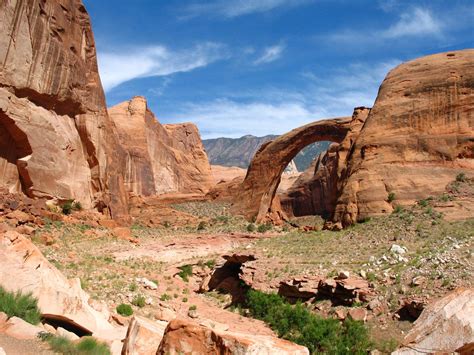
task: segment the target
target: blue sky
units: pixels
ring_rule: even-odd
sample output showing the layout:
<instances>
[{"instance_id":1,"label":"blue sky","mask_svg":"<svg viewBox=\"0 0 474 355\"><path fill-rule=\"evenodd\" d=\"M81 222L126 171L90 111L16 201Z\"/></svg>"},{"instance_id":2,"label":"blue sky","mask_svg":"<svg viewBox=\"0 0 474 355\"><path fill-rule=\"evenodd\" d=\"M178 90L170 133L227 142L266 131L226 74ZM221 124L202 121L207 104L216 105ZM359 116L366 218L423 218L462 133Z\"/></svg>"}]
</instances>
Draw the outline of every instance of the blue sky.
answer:
<instances>
[{"instance_id":1,"label":"blue sky","mask_svg":"<svg viewBox=\"0 0 474 355\"><path fill-rule=\"evenodd\" d=\"M404 61L433 53L474 47L474 2L470 0L212 0L205 1L165 0L117 0L111 1L83 0L91 16L97 46L100 71L109 107L137 95L145 96L151 108L161 123L192 121L197 124L204 138L237 137L247 134L261 135L282 133L309 122L324 118L352 115L353 106L372 106L380 83L389 70Z\"/></svg>"}]
</instances>

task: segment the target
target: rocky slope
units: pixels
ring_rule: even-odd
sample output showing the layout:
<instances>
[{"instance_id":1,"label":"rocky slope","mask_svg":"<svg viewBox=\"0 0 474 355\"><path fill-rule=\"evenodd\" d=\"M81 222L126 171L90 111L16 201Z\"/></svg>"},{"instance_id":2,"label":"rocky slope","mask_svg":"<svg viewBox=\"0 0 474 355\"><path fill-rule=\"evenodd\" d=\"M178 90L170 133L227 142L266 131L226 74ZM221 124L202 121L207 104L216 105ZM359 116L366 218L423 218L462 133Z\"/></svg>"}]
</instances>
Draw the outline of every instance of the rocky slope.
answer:
<instances>
[{"instance_id":1,"label":"rocky slope","mask_svg":"<svg viewBox=\"0 0 474 355\"><path fill-rule=\"evenodd\" d=\"M196 126L190 123L171 125L161 125L148 107L144 97L135 97L131 100L117 105L109 109L109 114L117 129L120 144L125 152L126 158L124 173L126 186L128 190L138 195L147 196L171 192L206 193L212 185L211 169Z\"/></svg>"},{"instance_id":2,"label":"rocky slope","mask_svg":"<svg viewBox=\"0 0 474 355\"><path fill-rule=\"evenodd\" d=\"M208 154L211 164L225 166L234 166L246 169L258 149L265 143L277 138L279 136L273 135L269 135L262 137L256 137L251 135L247 135L237 139L229 138L221 138L202 140ZM311 163L313 159L328 148L329 142L317 142L305 148L295 157L294 162L298 171L303 171L307 169Z\"/></svg>"},{"instance_id":3,"label":"rocky slope","mask_svg":"<svg viewBox=\"0 0 474 355\"><path fill-rule=\"evenodd\" d=\"M98 72L95 45L88 14L81 1L25 1L15 0L0 2L0 59L2 63L0 73L0 184L13 192L23 192L31 197L41 197L79 200L84 207L95 207L107 210L115 217L127 216L126 196L120 171L124 155L116 139L114 127L107 114L104 95Z\"/></svg>"}]
</instances>

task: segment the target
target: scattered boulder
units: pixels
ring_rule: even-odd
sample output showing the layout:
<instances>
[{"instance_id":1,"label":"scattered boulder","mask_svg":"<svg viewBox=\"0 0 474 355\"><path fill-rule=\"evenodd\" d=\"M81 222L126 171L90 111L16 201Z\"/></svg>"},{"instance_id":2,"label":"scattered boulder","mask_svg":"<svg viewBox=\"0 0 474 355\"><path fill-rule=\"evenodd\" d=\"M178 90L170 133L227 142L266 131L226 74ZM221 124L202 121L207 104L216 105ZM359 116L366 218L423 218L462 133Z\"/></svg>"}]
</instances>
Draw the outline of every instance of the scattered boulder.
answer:
<instances>
[{"instance_id":1,"label":"scattered boulder","mask_svg":"<svg viewBox=\"0 0 474 355\"><path fill-rule=\"evenodd\" d=\"M390 252L394 254L398 254L401 255L406 253L408 248L400 246L396 244L393 244L390 249Z\"/></svg>"},{"instance_id":2,"label":"scattered boulder","mask_svg":"<svg viewBox=\"0 0 474 355\"><path fill-rule=\"evenodd\" d=\"M406 355L420 352L421 353L433 352L434 353L451 353L461 349L471 349L474 342L474 289L459 288L440 299L430 304L424 309L419 318L415 321L414 326L407 335L402 343L402 347L393 353L395 355Z\"/></svg>"},{"instance_id":3,"label":"scattered boulder","mask_svg":"<svg viewBox=\"0 0 474 355\"><path fill-rule=\"evenodd\" d=\"M37 338L37 334L45 330L41 327L35 326L17 317L11 317L6 321L0 329L0 333L3 333L14 338L24 340L33 339Z\"/></svg>"},{"instance_id":4,"label":"scattered boulder","mask_svg":"<svg viewBox=\"0 0 474 355\"><path fill-rule=\"evenodd\" d=\"M350 308L348 311L347 316L351 319L356 321L360 321L365 322L367 319L367 310L364 308L356 307L358 308Z\"/></svg>"},{"instance_id":5,"label":"scattered boulder","mask_svg":"<svg viewBox=\"0 0 474 355\"><path fill-rule=\"evenodd\" d=\"M301 277L294 278L288 281L281 281L278 290L278 294L290 300L308 300L317 296L318 288L321 278L317 276L305 276Z\"/></svg>"},{"instance_id":6,"label":"scattered boulder","mask_svg":"<svg viewBox=\"0 0 474 355\"><path fill-rule=\"evenodd\" d=\"M162 340L166 327L168 323L161 321L152 321L142 317L134 316L129 325L126 337L123 344L122 355L155 355Z\"/></svg>"},{"instance_id":7,"label":"scattered boulder","mask_svg":"<svg viewBox=\"0 0 474 355\"><path fill-rule=\"evenodd\" d=\"M359 277L354 276L344 279L331 279L321 280L318 289L318 293L320 296L324 296L330 299L337 304L337 303L349 305L355 302L368 302L374 298L375 294L368 281Z\"/></svg>"},{"instance_id":8,"label":"scattered boulder","mask_svg":"<svg viewBox=\"0 0 474 355\"><path fill-rule=\"evenodd\" d=\"M163 355L184 353L189 354L249 354L276 354L309 355L308 349L304 347L276 337L250 334L244 334L226 331L217 331L195 323L194 322L177 319L170 322L167 327L162 341L158 349L157 354Z\"/></svg>"},{"instance_id":9,"label":"scattered boulder","mask_svg":"<svg viewBox=\"0 0 474 355\"><path fill-rule=\"evenodd\" d=\"M156 290L158 289L158 285L154 282L149 280L146 278L136 278L136 281L140 284L144 286L144 288L152 290Z\"/></svg>"},{"instance_id":10,"label":"scattered boulder","mask_svg":"<svg viewBox=\"0 0 474 355\"><path fill-rule=\"evenodd\" d=\"M113 333L115 328L107 321L108 317L89 306L89 296L81 289L79 279L68 280L52 265L47 261L36 246L27 238L15 232L9 232L0 237L0 283L6 290L14 292L20 290L24 292L31 292L38 300L38 305L46 321L58 324L70 331L73 329L81 335L93 335L99 337Z\"/></svg>"},{"instance_id":11,"label":"scattered boulder","mask_svg":"<svg viewBox=\"0 0 474 355\"><path fill-rule=\"evenodd\" d=\"M79 339L79 335L78 337L75 333L68 331L65 329L61 327L58 327L56 330L56 335L63 337L71 341L75 341Z\"/></svg>"}]
</instances>

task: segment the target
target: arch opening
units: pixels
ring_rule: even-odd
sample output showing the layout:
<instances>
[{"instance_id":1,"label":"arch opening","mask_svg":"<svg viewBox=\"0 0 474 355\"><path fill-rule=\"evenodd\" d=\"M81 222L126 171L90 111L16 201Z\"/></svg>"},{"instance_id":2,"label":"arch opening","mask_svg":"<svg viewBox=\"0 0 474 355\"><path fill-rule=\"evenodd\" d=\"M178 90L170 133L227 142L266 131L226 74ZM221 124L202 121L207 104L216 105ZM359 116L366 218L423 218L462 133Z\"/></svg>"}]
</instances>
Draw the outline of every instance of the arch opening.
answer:
<instances>
[{"instance_id":1,"label":"arch opening","mask_svg":"<svg viewBox=\"0 0 474 355\"><path fill-rule=\"evenodd\" d=\"M343 117L334 119L317 121L293 130L261 146L255 155L250 165L242 185L238 200L234 202L233 211L243 215L250 220L254 219L259 222L269 219L274 221L288 219L282 209L278 198L275 198L282 174L287 166L302 149L316 142L328 142L342 143L350 129L351 117Z\"/></svg>"}]
</instances>

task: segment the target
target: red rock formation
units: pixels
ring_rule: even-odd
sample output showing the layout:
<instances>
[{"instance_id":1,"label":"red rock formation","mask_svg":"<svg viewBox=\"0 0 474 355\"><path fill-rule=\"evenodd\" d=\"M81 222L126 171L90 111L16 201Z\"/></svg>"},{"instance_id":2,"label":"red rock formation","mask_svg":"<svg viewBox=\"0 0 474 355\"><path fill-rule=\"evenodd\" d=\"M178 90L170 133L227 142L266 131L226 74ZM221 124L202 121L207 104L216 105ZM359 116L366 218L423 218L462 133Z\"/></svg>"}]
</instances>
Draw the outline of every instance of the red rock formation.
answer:
<instances>
[{"instance_id":1,"label":"red rock formation","mask_svg":"<svg viewBox=\"0 0 474 355\"><path fill-rule=\"evenodd\" d=\"M369 216L392 212L394 204L410 204L419 199L443 193L448 183L454 180L458 173L464 172L468 175L473 175L474 165L474 50L463 50L424 57L403 64L392 70L381 85L377 99L348 159L347 171L335 211L334 220L346 226ZM395 198L392 204L388 200L388 194L394 194Z\"/></svg>"},{"instance_id":2,"label":"red rock formation","mask_svg":"<svg viewBox=\"0 0 474 355\"><path fill-rule=\"evenodd\" d=\"M254 158L241 188L240 200L235 203L234 210L250 218L256 216L258 221L285 217L278 207L280 199L274 199L275 185L288 161L306 144L323 139L342 143L328 154L313 178L292 190L296 194L283 196L283 204L288 211L299 213L297 209L331 213L338 229L371 216L392 212L395 204L411 204L417 200L443 193L447 185L461 172L472 177L474 169L474 50L464 50L425 57L401 65L390 72L381 87L374 107L367 116L368 111L356 112L352 122L345 120L320 121L292 131L261 148ZM321 127L339 132L332 135L319 131Z\"/></svg>"},{"instance_id":3,"label":"red rock formation","mask_svg":"<svg viewBox=\"0 0 474 355\"><path fill-rule=\"evenodd\" d=\"M212 185L211 169L196 126L191 123L187 123L172 125L161 125L147 106L146 100L142 97L136 97L129 101L124 102L109 109L109 114L117 128L120 143L126 153L125 182L128 190L138 195L147 196L172 192L189 193L206 193Z\"/></svg>"},{"instance_id":4,"label":"red rock formation","mask_svg":"<svg viewBox=\"0 0 474 355\"><path fill-rule=\"evenodd\" d=\"M23 192L29 196L79 200L86 207L108 208L113 217L127 216L126 197L119 169L122 165L121 159L123 155L116 141L113 126L107 115L104 95L98 73L95 46L88 14L80 0L62 1L14 0L0 2L0 60L2 65L0 71L0 185L8 187L11 192Z\"/></svg>"},{"instance_id":5,"label":"red rock formation","mask_svg":"<svg viewBox=\"0 0 474 355\"><path fill-rule=\"evenodd\" d=\"M279 196L283 210L289 216L320 215L326 218L332 217L340 191L344 182L342 178L346 175L347 161L349 153L361 130L371 109L360 107L354 110L349 131L343 141L339 144L333 143L326 153L314 160L312 164L293 185L287 192Z\"/></svg>"},{"instance_id":6,"label":"red rock formation","mask_svg":"<svg viewBox=\"0 0 474 355\"><path fill-rule=\"evenodd\" d=\"M214 330L198 324L188 321L179 319L175 319L170 322L167 327L162 341L156 354L177 354L181 353L192 354L284 354L302 355L309 354L308 349L304 347L279 338L252 334L243 334L234 332Z\"/></svg>"},{"instance_id":7,"label":"red rock formation","mask_svg":"<svg viewBox=\"0 0 474 355\"><path fill-rule=\"evenodd\" d=\"M241 214L250 219L255 217L257 221L261 221L268 217L270 212L276 212L270 218L276 220L281 219L281 210L277 207L272 209L272 205L277 189L280 182L282 173L286 167L297 154L301 150L306 146L317 141L326 141L341 142L346 136L351 124L351 118L346 117L329 120L322 120L300 127L265 144L260 147L252 161L249 167L246 178L242 184L238 199L234 202L233 211Z\"/></svg>"}]
</instances>

